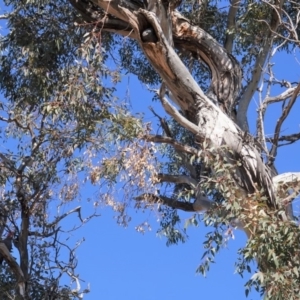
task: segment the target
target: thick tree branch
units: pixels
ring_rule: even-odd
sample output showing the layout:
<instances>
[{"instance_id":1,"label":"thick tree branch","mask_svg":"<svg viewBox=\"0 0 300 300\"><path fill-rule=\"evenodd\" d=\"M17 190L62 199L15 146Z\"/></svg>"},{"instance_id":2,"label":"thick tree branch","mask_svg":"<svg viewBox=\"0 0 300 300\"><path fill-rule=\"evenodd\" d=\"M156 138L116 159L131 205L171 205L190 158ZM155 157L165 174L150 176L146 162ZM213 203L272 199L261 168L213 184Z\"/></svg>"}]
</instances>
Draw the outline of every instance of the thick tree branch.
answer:
<instances>
[{"instance_id":1,"label":"thick tree branch","mask_svg":"<svg viewBox=\"0 0 300 300\"><path fill-rule=\"evenodd\" d=\"M148 194L143 194L135 198L136 201L145 201L151 203L156 203L166 205L174 209L178 209L189 212L193 212L195 211L192 203L187 202L183 202L175 200L175 199L160 195L161 196L155 196L157 195L146 193Z\"/></svg>"},{"instance_id":2,"label":"thick tree branch","mask_svg":"<svg viewBox=\"0 0 300 300\"><path fill-rule=\"evenodd\" d=\"M183 144L182 144L171 138L165 136L159 135L146 135L142 138L149 142L160 143L168 144L173 146L176 150L181 152L197 156L198 158L199 154L199 151L196 149L190 146Z\"/></svg>"},{"instance_id":3,"label":"thick tree branch","mask_svg":"<svg viewBox=\"0 0 300 300\"><path fill-rule=\"evenodd\" d=\"M159 15L161 32L164 38L166 33L171 27L173 32L173 39L176 47L183 48L188 51L201 58L210 68L212 77L211 81L210 94L212 94L213 99L217 98L225 112L231 115L234 102L239 92L241 84L241 71L238 62L219 44L210 35L200 28L196 26L192 26L189 21L176 11L168 13L172 15L172 25L169 24L169 17L165 16L163 20L164 14ZM142 37L147 42L155 42L158 34L156 25L152 27L147 24L146 19L151 22L151 16L156 17L154 13L143 10L140 11L147 19L141 18L141 14L134 22L139 24L138 28L131 23L135 18L132 13L138 15L137 10L143 7L140 2L130 1L126 0L122 1L117 0L109 1L108 0L102 1L101 0L93 1L96 6L103 9L103 17L96 14L92 15L94 10L98 13L97 9L89 6L83 1L69 0L83 15L87 21L99 22L98 27L103 30L115 32L125 36L129 35L138 40ZM188 100L182 99L180 106L183 111L187 110L185 107ZM165 42L172 46L171 38L166 38ZM180 59L180 64L178 69L182 70L182 63ZM164 82L167 79L163 77ZM168 86L170 82L166 82ZM128 16L131 12L131 17ZM192 100L191 104L195 103Z\"/></svg>"},{"instance_id":4,"label":"thick tree branch","mask_svg":"<svg viewBox=\"0 0 300 300\"><path fill-rule=\"evenodd\" d=\"M290 220L293 220L293 218L292 201L298 197L300 192L300 173L298 172L294 173L291 172L285 173L275 176L273 179L274 186L277 194L280 199L282 204L286 206L286 211L288 215Z\"/></svg>"},{"instance_id":5,"label":"thick tree branch","mask_svg":"<svg viewBox=\"0 0 300 300\"><path fill-rule=\"evenodd\" d=\"M286 172L288 173L283 173L274 177L273 180L274 185L276 189L277 189L279 185L284 185L291 186L291 187L295 184L299 184L300 182L300 172Z\"/></svg>"},{"instance_id":6,"label":"thick tree branch","mask_svg":"<svg viewBox=\"0 0 300 300\"><path fill-rule=\"evenodd\" d=\"M15 16L16 14L22 9L18 8L17 9L9 13L5 13L1 15L0 16L0 20L6 20L10 18Z\"/></svg>"},{"instance_id":7,"label":"thick tree branch","mask_svg":"<svg viewBox=\"0 0 300 300\"><path fill-rule=\"evenodd\" d=\"M280 94L276 96L270 97L266 97L263 102L263 105L266 106L270 104L280 102L285 100L291 97L295 92L295 91L298 87L298 85L294 87L290 87ZM298 94L299 96L299 91Z\"/></svg>"},{"instance_id":8,"label":"thick tree branch","mask_svg":"<svg viewBox=\"0 0 300 300\"><path fill-rule=\"evenodd\" d=\"M296 142L300 140L300 133L295 133L297 134L286 135L280 136L278 139L278 141L286 141L286 143L282 144L278 144L278 147L288 145ZM274 139L272 138L267 138L268 141L272 143L274 142Z\"/></svg>"},{"instance_id":9,"label":"thick tree branch","mask_svg":"<svg viewBox=\"0 0 300 300\"><path fill-rule=\"evenodd\" d=\"M236 21L236 16L238 9L240 5L240 0L233 0L232 2L231 0L230 10L229 8L227 23L226 36L224 46L228 53L232 53L233 44L235 27Z\"/></svg>"},{"instance_id":10,"label":"thick tree branch","mask_svg":"<svg viewBox=\"0 0 300 300\"><path fill-rule=\"evenodd\" d=\"M194 203L184 202L176 200L175 199L160 195L159 196L152 194L150 194L146 193L148 194L143 194L135 198L136 201L144 201L166 205L174 209L179 209L188 212L204 211L209 209L213 206L213 202L212 202L204 196L199 197Z\"/></svg>"},{"instance_id":11,"label":"thick tree branch","mask_svg":"<svg viewBox=\"0 0 300 300\"><path fill-rule=\"evenodd\" d=\"M70 0L70 2L80 13L86 22L90 24L94 24L96 26L101 30L102 30L119 34L123 36L129 37L134 39L138 39L132 29L129 24L125 21L108 14L102 10L96 5L89 1L84 1Z\"/></svg>"},{"instance_id":12,"label":"thick tree branch","mask_svg":"<svg viewBox=\"0 0 300 300\"><path fill-rule=\"evenodd\" d=\"M172 117L180 124L185 128L192 132L193 134L197 135L198 131L198 126L191 122L186 118L169 102L166 97L160 97L162 105L165 111Z\"/></svg>"},{"instance_id":13,"label":"thick tree branch","mask_svg":"<svg viewBox=\"0 0 300 300\"><path fill-rule=\"evenodd\" d=\"M28 237L29 221L29 217L28 208L26 204L26 200L24 198L23 200L19 200L21 203L22 208L21 215L21 226L20 233L18 241L19 248L18 248L20 255L20 266L24 275L25 280L27 283L29 270L28 267Z\"/></svg>"},{"instance_id":14,"label":"thick tree branch","mask_svg":"<svg viewBox=\"0 0 300 300\"><path fill-rule=\"evenodd\" d=\"M21 296L21 299L25 299L25 279L22 270L18 264L12 256L4 243L0 241L0 253L5 260L6 261L13 272L16 278L19 289L18 291L20 296Z\"/></svg>"},{"instance_id":15,"label":"thick tree branch","mask_svg":"<svg viewBox=\"0 0 300 300\"><path fill-rule=\"evenodd\" d=\"M190 22L177 12L174 12L173 19L173 31L175 46L182 48L193 53L207 64L211 72L211 82L209 92L214 94L221 105L223 111L230 115L231 115L234 103L240 91L242 74L239 64L234 57L227 52L215 39L202 29L196 26L191 25Z\"/></svg>"},{"instance_id":16,"label":"thick tree branch","mask_svg":"<svg viewBox=\"0 0 300 300\"><path fill-rule=\"evenodd\" d=\"M209 200L206 196L198 194L196 201L193 203L179 201L175 199L160 195L159 196L152 194L146 193L148 194L143 194L135 198L136 201L143 201L165 205L171 208L180 210L188 212L202 212L207 211L214 208L215 203ZM231 220L231 225L237 228L244 230L249 238L249 233L247 228L244 228L243 222L235 218L236 219ZM222 210L218 212L219 215L226 214L226 212Z\"/></svg>"},{"instance_id":17,"label":"thick tree branch","mask_svg":"<svg viewBox=\"0 0 300 300\"><path fill-rule=\"evenodd\" d=\"M198 184L198 182L194 179L188 176L183 175L179 175L161 174L162 173L158 174L158 178L160 182L166 182L180 184L187 184L191 186L195 189Z\"/></svg>"},{"instance_id":18,"label":"thick tree branch","mask_svg":"<svg viewBox=\"0 0 300 300\"><path fill-rule=\"evenodd\" d=\"M252 75L251 79L243 93L239 101L238 109L237 114L237 123L243 131L249 131L249 127L247 119L247 115L248 107L257 88L258 84L261 79L262 72L272 46L274 37L281 20L281 11L284 0L276 0L276 4L273 8L270 24L269 34L264 38L264 42L256 59L256 61L253 67Z\"/></svg>"},{"instance_id":19,"label":"thick tree branch","mask_svg":"<svg viewBox=\"0 0 300 300\"><path fill-rule=\"evenodd\" d=\"M122 9L119 9L122 7L129 10L133 11L137 11L139 8L143 7L142 3L138 1L134 1L112 0L114 1L108 0L92 0L92 1L96 6L101 8L104 12L113 16L125 22L129 21L127 15L123 13ZM72 1L72 2L77 0L69 0Z\"/></svg>"},{"instance_id":20,"label":"thick tree branch","mask_svg":"<svg viewBox=\"0 0 300 300\"><path fill-rule=\"evenodd\" d=\"M260 143L265 152L268 157L269 153L266 141L264 123L264 112L265 112L262 107L263 106L262 104L258 110L258 114L256 123L257 133L258 142ZM260 91L259 97L261 97L261 93Z\"/></svg>"}]
</instances>

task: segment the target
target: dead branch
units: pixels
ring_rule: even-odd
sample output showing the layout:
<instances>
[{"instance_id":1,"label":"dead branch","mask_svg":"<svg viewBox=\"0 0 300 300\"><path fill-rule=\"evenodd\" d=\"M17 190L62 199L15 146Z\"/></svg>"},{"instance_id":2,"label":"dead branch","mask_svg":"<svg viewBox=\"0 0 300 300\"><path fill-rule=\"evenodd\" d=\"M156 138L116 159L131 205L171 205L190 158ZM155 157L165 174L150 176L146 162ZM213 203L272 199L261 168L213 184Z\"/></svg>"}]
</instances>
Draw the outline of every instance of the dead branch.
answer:
<instances>
[{"instance_id":1,"label":"dead branch","mask_svg":"<svg viewBox=\"0 0 300 300\"><path fill-rule=\"evenodd\" d=\"M76 212L78 213L78 216L81 222L83 222L83 220L81 216L81 206L79 206L69 211L58 217L52 222L48 224L47 223L47 227L55 227L60 221L68 216L73 213Z\"/></svg>"},{"instance_id":2,"label":"dead branch","mask_svg":"<svg viewBox=\"0 0 300 300\"><path fill-rule=\"evenodd\" d=\"M277 155L277 151L279 138L282 124L288 116L291 110L297 99L298 95L300 92L300 81L293 93L289 102L286 107L285 107L281 116L278 120L275 129L275 133L273 139L273 143L270 152L269 159L269 163L272 165Z\"/></svg>"},{"instance_id":3,"label":"dead branch","mask_svg":"<svg viewBox=\"0 0 300 300\"><path fill-rule=\"evenodd\" d=\"M278 147L287 145L297 142L299 139L300 141L300 133L295 133L297 134L286 135L280 136L278 139L278 141L286 141L287 143L282 144L278 144ZM272 143L274 142L274 139L272 138L267 138L267 142L268 141Z\"/></svg>"}]
</instances>

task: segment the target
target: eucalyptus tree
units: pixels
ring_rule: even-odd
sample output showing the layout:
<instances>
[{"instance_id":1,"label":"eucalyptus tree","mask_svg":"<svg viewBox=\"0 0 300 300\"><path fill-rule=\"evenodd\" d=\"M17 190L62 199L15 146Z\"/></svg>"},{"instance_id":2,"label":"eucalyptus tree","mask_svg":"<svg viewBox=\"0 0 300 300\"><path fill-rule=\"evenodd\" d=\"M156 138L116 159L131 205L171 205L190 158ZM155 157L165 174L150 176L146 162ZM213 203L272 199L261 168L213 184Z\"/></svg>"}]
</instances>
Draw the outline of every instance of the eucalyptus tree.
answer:
<instances>
[{"instance_id":1,"label":"eucalyptus tree","mask_svg":"<svg viewBox=\"0 0 300 300\"><path fill-rule=\"evenodd\" d=\"M87 1L70 1L88 23L96 25L90 34L118 34L123 36L124 46L120 48L121 63L122 67L136 74L145 84L158 86L156 95L169 119L158 116L164 135L146 133L141 139L161 145L169 157L169 162L162 164L156 174L152 174L153 191L142 192L134 200L171 208L163 208L162 230L166 231L171 243L184 238L174 224L180 219L174 210L207 211L203 221L216 227L215 231L208 237L206 259L198 271L205 272L209 267L209 263L222 242L222 226L238 226L246 232L249 239L247 245L241 251L241 259L238 264L238 272L248 269L250 259L257 259L259 270L247 284L247 292L252 285L273 299L297 297L299 293L299 258L298 249L299 233L291 203L297 196L299 185L299 173L278 174L275 165L278 147L299 140L299 133L282 136L281 131L282 125L296 101L300 91L300 85L296 77L292 83L285 78L278 79L272 68L276 54L285 51L286 55L294 53L299 45L299 3L292 1L233 1L229 2L205 1L200 2L186 1L125 1ZM264 130L266 109L275 102L282 102L282 113L274 127L274 135L267 137ZM248 107L256 92L259 99L255 132L250 133L248 121ZM156 183L174 187L170 189L154 189ZM276 84L282 88L276 90Z\"/></svg>"},{"instance_id":2,"label":"eucalyptus tree","mask_svg":"<svg viewBox=\"0 0 300 300\"><path fill-rule=\"evenodd\" d=\"M299 292L299 242L300 234L291 202L298 196L300 173L278 174L275 164L279 147L296 142L300 139L298 132L282 136L282 125L289 116L300 93L299 78L289 80L273 69L277 55L299 56L299 33L300 7L297 1L278 0L268 1L191 1L87 0L52 1L33 0L29 1L8 1L10 12L0 18L8 20L8 33L2 38L1 85L5 98L2 102L2 121L6 126L2 139L14 138L18 151L2 151L1 158L3 177L2 227L10 226L18 233L17 246L20 256L19 265L1 245L0 251L14 273L4 288L17 281L16 296L25 298L32 293L43 293L49 297L54 283L57 294L62 289L58 281L65 273L75 280L75 262L69 262L66 269L43 248L45 238L57 250L60 215L49 222L50 203L57 200L59 206L76 198L81 185L74 179L82 171L98 191L99 198L117 212L119 223L126 225L130 219L129 208L132 202L136 208L158 210L161 217L161 232L167 236L170 244L185 239L185 232L179 230L180 210L192 212L191 223L202 221L214 228L207 237L205 257L199 271L205 274L224 241L224 233L236 226L246 232L249 240L240 253L237 269L239 273L249 270L251 261L256 259L258 270L246 285L246 294L253 286L271 299L297 299ZM142 118L133 114L129 106L113 97L113 87L105 86L103 78L109 76L117 83L123 71L133 73L148 87L156 101L160 101L164 114L151 110L160 123L160 135L153 124L143 122ZM281 116L274 123L273 135L267 136L265 132L266 112L276 103L282 106ZM40 253L41 263L29 268L33 253ZM72 291L64 289L68 297L83 297L78 287ZM109 70L104 64L109 57L113 59L118 71ZM255 96L259 99L257 113L248 110ZM37 269L45 263L49 264L50 277ZM250 129L248 116L256 116L255 129ZM121 185L124 194L121 202L115 197ZM81 220L80 209L76 208L69 212L78 212ZM137 230L144 230L143 223Z\"/></svg>"}]
</instances>

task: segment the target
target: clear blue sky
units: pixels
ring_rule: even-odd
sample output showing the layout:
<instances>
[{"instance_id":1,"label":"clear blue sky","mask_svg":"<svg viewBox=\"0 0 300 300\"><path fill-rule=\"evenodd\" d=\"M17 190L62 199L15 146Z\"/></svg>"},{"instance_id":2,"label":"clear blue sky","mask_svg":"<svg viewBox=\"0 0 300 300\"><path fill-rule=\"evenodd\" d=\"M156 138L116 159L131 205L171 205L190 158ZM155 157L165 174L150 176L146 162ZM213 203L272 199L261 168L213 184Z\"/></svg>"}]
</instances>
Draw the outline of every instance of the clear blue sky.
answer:
<instances>
[{"instance_id":1,"label":"clear blue sky","mask_svg":"<svg viewBox=\"0 0 300 300\"><path fill-rule=\"evenodd\" d=\"M197 228L190 227L188 232L189 238L186 243L176 246L166 247L166 240L156 236L157 225L155 215L147 212L133 217L129 227L125 229L117 225L113 218L114 214L109 208L99 210L102 216L93 220L77 232L70 242L85 237L85 241L77 251L78 265L78 274L86 281L82 283L82 288L86 288L90 283L91 293L86 295L83 299L92 300L117 300L121 299L140 300L157 300L208 299L212 300L225 299L246 299L243 285L251 275L243 278L234 273L234 266L237 250L245 244L246 239L243 232L235 231L235 239L230 241L216 258L216 264L212 265L211 270L206 278L196 274L196 269L202 258L204 236L208 229L202 224ZM126 76L121 84L117 94L121 98L125 98L127 88L130 93L130 100L135 111L148 111L148 105L157 106L151 102L151 96L143 86L136 80L134 76L130 75L130 81ZM280 149L277 162L279 172L300 171L299 148L299 142L297 144ZM282 79L288 76L294 81L300 80L300 69L293 57L289 59L284 55L280 55L280 59L276 61L277 75ZM284 124L283 129L290 133L299 131L299 115L300 107L298 102L288 122ZM82 197L80 203L74 202L71 206L83 205L82 216L87 216L86 200L94 192L87 189L81 192ZM143 235L135 231L134 227L147 219L153 226L153 230ZM271 134L278 116L280 106L276 106L267 116L273 123L267 127L267 133ZM77 223L77 217L71 216L64 224L71 227ZM260 296L253 291L247 299L259 300ZM253 100L251 117L255 111L256 105ZM184 213L183 217L188 218L190 214ZM150 118L156 122L154 118L147 114ZM299 211L297 203L295 210ZM297 55L300 58L299 51Z\"/></svg>"}]
</instances>

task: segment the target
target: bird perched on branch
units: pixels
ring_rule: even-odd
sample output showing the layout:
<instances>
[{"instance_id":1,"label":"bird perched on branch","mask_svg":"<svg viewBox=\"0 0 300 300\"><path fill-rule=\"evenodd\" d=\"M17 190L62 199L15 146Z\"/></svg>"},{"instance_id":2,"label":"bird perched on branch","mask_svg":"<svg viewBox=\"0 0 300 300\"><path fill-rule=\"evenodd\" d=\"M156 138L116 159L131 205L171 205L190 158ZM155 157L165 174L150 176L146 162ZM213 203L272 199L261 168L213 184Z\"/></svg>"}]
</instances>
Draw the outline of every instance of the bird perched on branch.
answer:
<instances>
[{"instance_id":1,"label":"bird perched on branch","mask_svg":"<svg viewBox=\"0 0 300 300\"><path fill-rule=\"evenodd\" d=\"M10 253L12 250L12 244L14 233L13 231L9 231L5 239L1 241L3 242L9 251ZM0 265L2 265L2 263L4 259L4 258L1 253L0 256Z\"/></svg>"}]
</instances>

